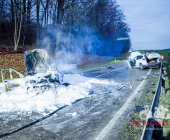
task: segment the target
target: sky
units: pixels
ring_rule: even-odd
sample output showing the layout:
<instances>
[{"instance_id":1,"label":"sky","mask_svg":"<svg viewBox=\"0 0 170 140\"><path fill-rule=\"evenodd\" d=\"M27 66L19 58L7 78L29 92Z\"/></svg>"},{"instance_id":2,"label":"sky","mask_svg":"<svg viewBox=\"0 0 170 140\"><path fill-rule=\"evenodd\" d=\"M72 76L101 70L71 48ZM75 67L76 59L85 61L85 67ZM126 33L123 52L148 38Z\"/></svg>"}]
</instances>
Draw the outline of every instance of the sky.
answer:
<instances>
[{"instance_id":1,"label":"sky","mask_svg":"<svg viewBox=\"0 0 170 140\"><path fill-rule=\"evenodd\" d=\"M134 49L143 49L147 50L162 49L166 49L170 48L170 0L117 0L117 2L120 6L120 8L123 12L126 18L126 22L130 25L131 30L130 35L133 50Z\"/></svg>"}]
</instances>

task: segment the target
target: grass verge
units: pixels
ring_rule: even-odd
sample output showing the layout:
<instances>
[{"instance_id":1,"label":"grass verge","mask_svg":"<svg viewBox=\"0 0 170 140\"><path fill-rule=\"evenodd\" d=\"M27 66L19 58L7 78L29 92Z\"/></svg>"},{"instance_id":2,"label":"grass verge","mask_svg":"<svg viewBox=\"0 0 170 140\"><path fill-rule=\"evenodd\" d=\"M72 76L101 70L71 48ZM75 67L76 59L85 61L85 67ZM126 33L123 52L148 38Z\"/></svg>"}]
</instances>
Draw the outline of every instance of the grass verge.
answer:
<instances>
[{"instance_id":1,"label":"grass verge","mask_svg":"<svg viewBox=\"0 0 170 140\"><path fill-rule=\"evenodd\" d=\"M170 123L170 119L167 118L166 120L167 114L170 114L170 63L166 61L163 62L165 73L164 72L165 84L165 94L161 94L160 97L159 101L159 105L158 109L161 105L162 106L167 109L168 109L168 110L165 115L164 117L164 121L169 121ZM170 139L170 125L166 125L168 126L163 126L163 136L167 137L166 138L166 139ZM166 58L167 60L170 58Z\"/></svg>"},{"instance_id":2,"label":"grass verge","mask_svg":"<svg viewBox=\"0 0 170 140\"><path fill-rule=\"evenodd\" d=\"M99 67L106 66L104 65L109 65L119 62L123 60L127 60L127 57L131 54L129 52L124 54L123 54L117 57L113 57L113 58L107 61L102 61L95 63L90 64L86 64L78 66L79 69L82 70L86 70L93 69Z\"/></svg>"}]
</instances>

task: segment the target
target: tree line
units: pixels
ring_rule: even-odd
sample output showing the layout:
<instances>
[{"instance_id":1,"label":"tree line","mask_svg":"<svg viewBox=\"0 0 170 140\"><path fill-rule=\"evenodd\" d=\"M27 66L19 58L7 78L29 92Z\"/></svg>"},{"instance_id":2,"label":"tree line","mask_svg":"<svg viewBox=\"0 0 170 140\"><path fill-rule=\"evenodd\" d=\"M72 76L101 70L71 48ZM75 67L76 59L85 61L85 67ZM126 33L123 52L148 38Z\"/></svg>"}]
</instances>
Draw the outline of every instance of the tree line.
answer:
<instances>
[{"instance_id":1,"label":"tree line","mask_svg":"<svg viewBox=\"0 0 170 140\"><path fill-rule=\"evenodd\" d=\"M14 46L14 50L17 50L18 46L22 46L35 44L38 47L46 46L50 44L50 49L57 51L63 48L67 51L75 52L75 51L79 50L85 53L91 53L104 55L106 54L115 53L119 54L125 52L127 52L130 48L130 38L129 35L130 30L129 26L126 22L124 14L115 0L0 0L0 44ZM129 39L125 40L118 40L118 38L129 38Z\"/></svg>"}]
</instances>

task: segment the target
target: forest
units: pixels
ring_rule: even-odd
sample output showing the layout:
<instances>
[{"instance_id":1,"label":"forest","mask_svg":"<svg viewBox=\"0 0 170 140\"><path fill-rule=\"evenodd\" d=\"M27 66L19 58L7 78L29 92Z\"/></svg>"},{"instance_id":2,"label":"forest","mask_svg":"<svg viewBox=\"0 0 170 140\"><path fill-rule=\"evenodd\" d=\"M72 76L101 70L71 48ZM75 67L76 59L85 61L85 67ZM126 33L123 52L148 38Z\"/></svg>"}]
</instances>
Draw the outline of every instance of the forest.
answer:
<instances>
[{"instance_id":1,"label":"forest","mask_svg":"<svg viewBox=\"0 0 170 140\"><path fill-rule=\"evenodd\" d=\"M87 54L92 54L110 56L117 56L128 51L131 46L131 42L129 34L130 28L121 9L116 0L0 0L0 47L11 46L16 52L20 48L25 48L28 46L34 46L37 48L43 48L53 52L63 50L71 52L75 52Z\"/></svg>"}]
</instances>

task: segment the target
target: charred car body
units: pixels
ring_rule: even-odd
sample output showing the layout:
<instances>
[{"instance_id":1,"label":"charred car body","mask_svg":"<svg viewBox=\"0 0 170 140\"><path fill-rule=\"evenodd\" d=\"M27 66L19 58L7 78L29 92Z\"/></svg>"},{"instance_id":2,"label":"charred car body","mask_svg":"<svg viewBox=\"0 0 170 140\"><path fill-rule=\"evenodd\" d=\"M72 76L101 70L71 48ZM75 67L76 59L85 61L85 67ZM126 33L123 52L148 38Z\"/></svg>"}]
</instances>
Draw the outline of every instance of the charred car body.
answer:
<instances>
[{"instance_id":1,"label":"charred car body","mask_svg":"<svg viewBox=\"0 0 170 140\"><path fill-rule=\"evenodd\" d=\"M138 68L142 69L156 67L156 68L160 68L161 63L161 59L163 59L162 56L161 56L157 53L150 53L142 54L138 52L132 52L130 56L128 57L129 65L130 68Z\"/></svg>"},{"instance_id":2,"label":"charred car body","mask_svg":"<svg viewBox=\"0 0 170 140\"><path fill-rule=\"evenodd\" d=\"M1 69L2 80L4 84L5 90L6 92L9 91L13 90L17 88L21 88L26 90L27 91L34 91L41 92L45 90L47 90L52 87L52 88L56 89L60 84L62 84L64 73L61 73L56 69L54 64L50 58L45 50L39 49L36 49L32 50L24 52L25 69L26 73L26 77L20 73L15 70L11 69ZM10 79L6 79L5 80L3 71L9 71L10 75ZM12 72L18 74L20 78L13 78Z\"/></svg>"}]
</instances>

